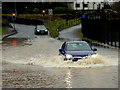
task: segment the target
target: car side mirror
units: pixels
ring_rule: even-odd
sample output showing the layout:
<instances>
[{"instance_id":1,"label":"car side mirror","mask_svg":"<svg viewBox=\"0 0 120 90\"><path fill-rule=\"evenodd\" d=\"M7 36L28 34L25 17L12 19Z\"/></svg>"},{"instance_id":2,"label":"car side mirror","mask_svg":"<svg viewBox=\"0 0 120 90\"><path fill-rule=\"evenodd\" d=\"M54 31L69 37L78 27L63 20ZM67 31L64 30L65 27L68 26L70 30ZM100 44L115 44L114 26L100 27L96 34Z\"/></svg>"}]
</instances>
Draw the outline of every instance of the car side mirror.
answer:
<instances>
[{"instance_id":1,"label":"car side mirror","mask_svg":"<svg viewBox=\"0 0 120 90\"><path fill-rule=\"evenodd\" d=\"M96 47L95 49L94 47L93 51L97 51Z\"/></svg>"},{"instance_id":2,"label":"car side mirror","mask_svg":"<svg viewBox=\"0 0 120 90\"><path fill-rule=\"evenodd\" d=\"M65 52L65 50L63 49L59 49L59 52L62 54L66 53Z\"/></svg>"}]
</instances>

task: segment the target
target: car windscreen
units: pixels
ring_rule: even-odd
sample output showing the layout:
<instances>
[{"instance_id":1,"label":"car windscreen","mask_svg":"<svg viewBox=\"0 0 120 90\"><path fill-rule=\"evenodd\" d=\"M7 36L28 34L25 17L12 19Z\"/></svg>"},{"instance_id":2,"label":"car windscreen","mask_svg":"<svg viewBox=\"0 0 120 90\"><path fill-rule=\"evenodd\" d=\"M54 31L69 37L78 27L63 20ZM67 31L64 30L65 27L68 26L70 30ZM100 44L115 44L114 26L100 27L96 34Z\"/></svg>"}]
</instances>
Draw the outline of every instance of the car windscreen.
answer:
<instances>
[{"instance_id":1,"label":"car windscreen","mask_svg":"<svg viewBox=\"0 0 120 90\"><path fill-rule=\"evenodd\" d=\"M68 43L66 47L66 50L69 51L91 51L91 47L86 43Z\"/></svg>"},{"instance_id":2,"label":"car windscreen","mask_svg":"<svg viewBox=\"0 0 120 90\"><path fill-rule=\"evenodd\" d=\"M43 25L39 26L38 25L37 29L42 30L46 30L46 27Z\"/></svg>"}]
</instances>

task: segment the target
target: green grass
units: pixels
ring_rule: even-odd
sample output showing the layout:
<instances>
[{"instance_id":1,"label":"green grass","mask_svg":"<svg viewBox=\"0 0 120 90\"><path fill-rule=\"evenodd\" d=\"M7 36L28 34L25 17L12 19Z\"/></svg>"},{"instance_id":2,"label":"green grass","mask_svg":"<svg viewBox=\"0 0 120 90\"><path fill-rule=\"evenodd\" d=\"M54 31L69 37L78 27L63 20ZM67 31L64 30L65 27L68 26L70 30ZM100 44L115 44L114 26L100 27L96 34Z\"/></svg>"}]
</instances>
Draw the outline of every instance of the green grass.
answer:
<instances>
[{"instance_id":1,"label":"green grass","mask_svg":"<svg viewBox=\"0 0 120 90\"><path fill-rule=\"evenodd\" d=\"M74 20L70 20L66 23L67 22L63 23L59 28L59 32L60 31L67 28L80 24L80 20L76 19Z\"/></svg>"},{"instance_id":2,"label":"green grass","mask_svg":"<svg viewBox=\"0 0 120 90\"><path fill-rule=\"evenodd\" d=\"M82 37L83 39L82 27L79 31L78 29L78 33L81 39Z\"/></svg>"},{"instance_id":3,"label":"green grass","mask_svg":"<svg viewBox=\"0 0 120 90\"><path fill-rule=\"evenodd\" d=\"M3 35L8 33L7 27L0 27L0 35Z\"/></svg>"},{"instance_id":4,"label":"green grass","mask_svg":"<svg viewBox=\"0 0 120 90\"><path fill-rule=\"evenodd\" d=\"M57 29L59 25L66 22L65 20L59 20L55 21L45 21L45 23L44 23L47 28L49 29L51 37L55 38L56 37L58 36Z\"/></svg>"},{"instance_id":5,"label":"green grass","mask_svg":"<svg viewBox=\"0 0 120 90\"><path fill-rule=\"evenodd\" d=\"M57 20L57 21L45 21L45 23L44 23L45 25L49 29L51 37L53 37L54 38L58 36L58 31L57 31L57 28L59 27L59 31L60 31L66 28L69 28L69 27L74 26L80 23L80 21L74 21L74 20L70 20L70 21L68 21L68 24L66 24L66 20ZM60 27L59 26L60 26Z\"/></svg>"}]
</instances>

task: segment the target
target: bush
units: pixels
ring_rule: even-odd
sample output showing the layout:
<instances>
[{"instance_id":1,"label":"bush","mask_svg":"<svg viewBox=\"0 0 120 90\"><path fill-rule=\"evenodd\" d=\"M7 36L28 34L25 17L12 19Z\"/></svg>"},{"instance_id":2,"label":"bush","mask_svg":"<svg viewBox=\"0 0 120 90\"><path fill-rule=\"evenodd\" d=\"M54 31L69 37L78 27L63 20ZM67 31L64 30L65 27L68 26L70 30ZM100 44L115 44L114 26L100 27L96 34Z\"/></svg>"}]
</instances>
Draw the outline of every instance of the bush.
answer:
<instances>
[{"instance_id":1,"label":"bush","mask_svg":"<svg viewBox=\"0 0 120 90\"><path fill-rule=\"evenodd\" d=\"M56 14L60 13L58 14L65 13L66 13L66 8L64 7L55 7L54 10L55 15Z\"/></svg>"},{"instance_id":2,"label":"bush","mask_svg":"<svg viewBox=\"0 0 120 90\"><path fill-rule=\"evenodd\" d=\"M58 20L56 21L46 21L44 22L45 26L49 29L51 37L55 38L56 36L57 38L58 34L57 29L59 25L67 21L63 20Z\"/></svg>"},{"instance_id":3,"label":"bush","mask_svg":"<svg viewBox=\"0 0 120 90\"><path fill-rule=\"evenodd\" d=\"M9 24L7 20L8 19L2 19L2 26L8 26Z\"/></svg>"},{"instance_id":4,"label":"bush","mask_svg":"<svg viewBox=\"0 0 120 90\"><path fill-rule=\"evenodd\" d=\"M33 12L37 14L41 11L37 8L34 8Z\"/></svg>"}]
</instances>

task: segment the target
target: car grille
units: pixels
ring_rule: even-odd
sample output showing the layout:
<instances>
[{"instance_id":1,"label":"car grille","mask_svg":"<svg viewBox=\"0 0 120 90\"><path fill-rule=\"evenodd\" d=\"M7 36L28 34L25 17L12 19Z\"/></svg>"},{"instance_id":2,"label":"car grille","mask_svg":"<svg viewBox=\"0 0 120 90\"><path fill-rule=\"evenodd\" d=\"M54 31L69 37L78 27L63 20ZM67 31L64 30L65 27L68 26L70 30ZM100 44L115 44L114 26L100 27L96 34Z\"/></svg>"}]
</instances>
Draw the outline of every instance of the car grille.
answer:
<instances>
[{"instance_id":1,"label":"car grille","mask_svg":"<svg viewBox=\"0 0 120 90\"><path fill-rule=\"evenodd\" d=\"M81 58L86 57L87 59L87 55L80 56L78 55L74 55L73 58L76 59L83 59Z\"/></svg>"},{"instance_id":2,"label":"car grille","mask_svg":"<svg viewBox=\"0 0 120 90\"><path fill-rule=\"evenodd\" d=\"M41 29L41 33L44 33L43 29L42 31Z\"/></svg>"}]
</instances>

